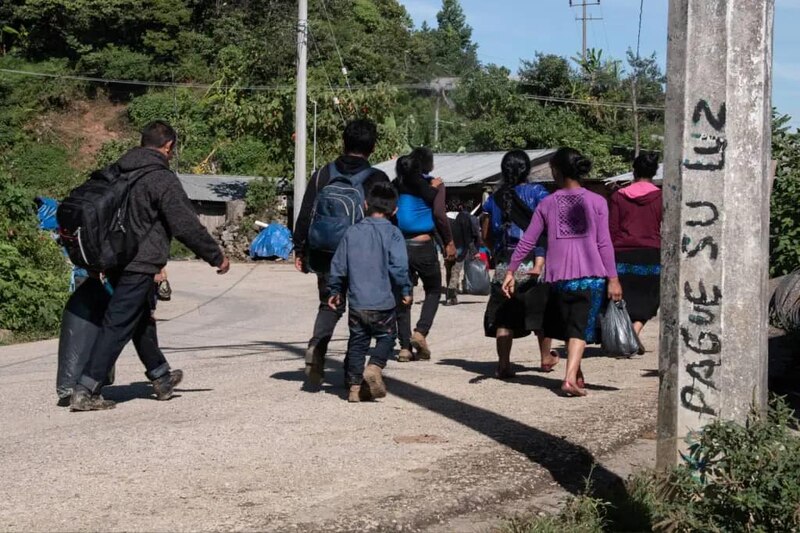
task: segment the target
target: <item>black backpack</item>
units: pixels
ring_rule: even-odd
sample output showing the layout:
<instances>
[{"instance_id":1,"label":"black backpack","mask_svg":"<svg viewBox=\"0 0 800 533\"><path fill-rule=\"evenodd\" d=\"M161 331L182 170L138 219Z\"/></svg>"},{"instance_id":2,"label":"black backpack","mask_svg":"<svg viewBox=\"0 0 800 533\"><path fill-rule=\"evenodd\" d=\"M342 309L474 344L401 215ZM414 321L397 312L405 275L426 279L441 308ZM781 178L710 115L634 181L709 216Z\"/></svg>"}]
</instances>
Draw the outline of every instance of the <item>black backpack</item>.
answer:
<instances>
[{"instance_id":1,"label":"black backpack","mask_svg":"<svg viewBox=\"0 0 800 533\"><path fill-rule=\"evenodd\" d=\"M128 173L123 173L116 163L108 167L95 171L85 183L72 190L67 198L60 204L56 215L59 226L59 235L72 263L91 272L103 272L124 267L132 261L138 251L139 242L130 225L129 201L131 188L140 178L153 171L166 169L159 165L148 166Z\"/></svg>"}]
</instances>

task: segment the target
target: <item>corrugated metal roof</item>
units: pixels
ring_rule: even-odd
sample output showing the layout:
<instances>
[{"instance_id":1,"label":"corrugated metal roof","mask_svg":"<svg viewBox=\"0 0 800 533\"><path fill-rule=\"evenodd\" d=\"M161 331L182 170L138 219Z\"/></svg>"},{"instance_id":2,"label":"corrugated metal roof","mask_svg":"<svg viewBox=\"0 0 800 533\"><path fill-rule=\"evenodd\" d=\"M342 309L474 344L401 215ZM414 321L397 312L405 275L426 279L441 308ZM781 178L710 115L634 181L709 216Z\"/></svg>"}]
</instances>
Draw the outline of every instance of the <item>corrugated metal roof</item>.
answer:
<instances>
[{"instance_id":1,"label":"corrugated metal roof","mask_svg":"<svg viewBox=\"0 0 800 533\"><path fill-rule=\"evenodd\" d=\"M633 171L606 179L603 181L607 184L631 182L634 180ZM661 182L663 179L663 164L659 164L659 167L654 179L655 182Z\"/></svg>"},{"instance_id":2,"label":"corrugated metal roof","mask_svg":"<svg viewBox=\"0 0 800 533\"><path fill-rule=\"evenodd\" d=\"M244 199L248 184L259 177L247 176L213 175L178 174L179 179L190 200L196 201L221 202Z\"/></svg>"},{"instance_id":3,"label":"corrugated metal roof","mask_svg":"<svg viewBox=\"0 0 800 533\"><path fill-rule=\"evenodd\" d=\"M434 154L434 160L435 168L433 174L443 180L447 187L456 188L481 183L492 183L500 180L500 167L502 158L506 152L481 152L479 153L450 153ZM556 149L543 149L541 150L527 150L528 154L535 166L537 161L554 153ZM383 171L392 179L395 175L396 158L374 166Z\"/></svg>"}]
</instances>

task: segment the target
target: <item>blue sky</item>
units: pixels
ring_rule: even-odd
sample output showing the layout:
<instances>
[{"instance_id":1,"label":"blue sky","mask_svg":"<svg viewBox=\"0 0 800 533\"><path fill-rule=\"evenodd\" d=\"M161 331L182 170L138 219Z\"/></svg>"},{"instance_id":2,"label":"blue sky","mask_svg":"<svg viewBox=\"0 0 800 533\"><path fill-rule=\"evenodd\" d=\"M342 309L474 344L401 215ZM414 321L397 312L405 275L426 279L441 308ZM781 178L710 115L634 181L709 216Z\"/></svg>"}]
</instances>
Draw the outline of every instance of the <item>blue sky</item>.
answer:
<instances>
[{"instance_id":1,"label":"blue sky","mask_svg":"<svg viewBox=\"0 0 800 533\"><path fill-rule=\"evenodd\" d=\"M521 59L532 58L537 51L568 56L575 56L581 48L581 25L574 19L579 13L579 8L569 8L569 0L461 0L468 22L473 27L473 39L479 46L479 55L482 62L499 64L509 67L515 74ZM793 125L800 127L800 0L776 0L774 55L773 103L782 113L793 115ZM604 49L604 55L624 60L626 49L636 47L638 23L639 0L601 0L600 7L589 7L589 14L605 20L590 22L587 31L588 46ZM644 0L641 46L642 56L656 52L663 69L666 61L666 39L668 0ZM401 0L418 26L425 20L435 27L435 16L441 5L441 0Z\"/></svg>"}]
</instances>

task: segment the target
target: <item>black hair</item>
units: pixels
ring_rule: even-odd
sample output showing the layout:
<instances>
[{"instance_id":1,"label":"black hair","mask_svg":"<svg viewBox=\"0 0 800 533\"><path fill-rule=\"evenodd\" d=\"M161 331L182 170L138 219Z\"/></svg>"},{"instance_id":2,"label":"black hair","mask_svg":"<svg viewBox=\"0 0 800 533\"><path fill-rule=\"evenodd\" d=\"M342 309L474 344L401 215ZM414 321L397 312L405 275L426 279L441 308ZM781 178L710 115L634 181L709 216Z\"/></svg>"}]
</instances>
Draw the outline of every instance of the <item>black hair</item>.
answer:
<instances>
[{"instance_id":1,"label":"black hair","mask_svg":"<svg viewBox=\"0 0 800 533\"><path fill-rule=\"evenodd\" d=\"M645 178L649 179L654 177L658 171L659 163L659 158L657 154L653 153L642 153L634 159L633 166L634 178Z\"/></svg>"},{"instance_id":2,"label":"black hair","mask_svg":"<svg viewBox=\"0 0 800 533\"><path fill-rule=\"evenodd\" d=\"M550 165L564 178L569 178L580 181L591 172L592 166L592 161L573 148L563 147L557 150L550 160Z\"/></svg>"},{"instance_id":3,"label":"black hair","mask_svg":"<svg viewBox=\"0 0 800 533\"><path fill-rule=\"evenodd\" d=\"M367 207L367 215L371 215L379 213L385 216L391 216L394 212L397 206L398 194L391 184L383 182L378 182L373 185L367 193L366 201Z\"/></svg>"},{"instance_id":4,"label":"black hair","mask_svg":"<svg viewBox=\"0 0 800 533\"><path fill-rule=\"evenodd\" d=\"M141 147L160 148L170 141L175 145L177 141L177 134L174 128L164 121L160 120L156 120L147 124L143 129L141 133Z\"/></svg>"},{"instance_id":5,"label":"black hair","mask_svg":"<svg viewBox=\"0 0 800 533\"><path fill-rule=\"evenodd\" d=\"M419 162L421 169L421 173L428 174L432 172L434 167L434 153L429 147L418 147L411 151L410 156Z\"/></svg>"},{"instance_id":6,"label":"black hair","mask_svg":"<svg viewBox=\"0 0 800 533\"><path fill-rule=\"evenodd\" d=\"M527 152L517 149L507 152L503 157L501 163L501 170L504 180L504 184L509 185L516 185L526 182L531 169L531 162Z\"/></svg>"},{"instance_id":7,"label":"black hair","mask_svg":"<svg viewBox=\"0 0 800 533\"><path fill-rule=\"evenodd\" d=\"M420 162L415 158L410 155L405 155L398 158L396 164L396 173L397 177L401 183L421 176L422 172L422 168Z\"/></svg>"},{"instance_id":8,"label":"black hair","mask_svg":"<svg viewBox=\"0 0 800 533\"><path fill-rule=\"evenodd\" d=\"M367 119L358 119L352 121L346 125L343 135L344 151L348 154L354 154L368 156L372 154L376 146L378 133L376 124L372 121Z\"/></svg>"}]
</instances>

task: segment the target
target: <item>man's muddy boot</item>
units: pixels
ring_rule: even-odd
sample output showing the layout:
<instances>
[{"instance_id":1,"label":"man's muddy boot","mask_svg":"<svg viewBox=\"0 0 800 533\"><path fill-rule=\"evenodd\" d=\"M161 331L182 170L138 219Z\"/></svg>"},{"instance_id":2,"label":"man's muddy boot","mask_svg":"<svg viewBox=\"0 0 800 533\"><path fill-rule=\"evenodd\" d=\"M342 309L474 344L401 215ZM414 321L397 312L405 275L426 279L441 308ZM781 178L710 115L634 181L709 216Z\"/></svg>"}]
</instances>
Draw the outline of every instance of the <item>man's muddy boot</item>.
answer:
<instances>
[{"instance_id":1,"label":"man's muddy boot","mask_svg":"<svg viewBox=\"0 0 800 533\"><path fill-rule=\"evenodd\" d=\"M415 330L412 335L411 342L412 348L416 349L418 359L423 360L431 360L431 352L429 348L427 343L426 336L421 333Z\"/></svg>"},{"instance_id":2,"label":"man's muddy boot","mask_svg":"<svg viewBox=\"0 0 800 533\"><path fill-rule=\"evenodd\" d=\"M318 386L322 384L324 379L324 358L317 346L309 346L305 353L305 374L309 383Z\"/></svg>"},{"instance_id":3,"label":"man's muddy boot","mask_svg":"<svg viewBox=\"0 0 800 533\"><path fill-rule=\"evenodd\" d=\"M362 385L350 385L348 396L348 402L353 403L357 403L361 402L361 393Z\"/></svg>"},{"instance_id":4,"label":"man's muddy boot","mask_svg":"<svg viewBox=\"0 0 800 533\"><path fill-rule=\"evenodd\" d=\"M443 305L446 306L454 306L458 304L458 302L455 289L446 289L446 299Z\"/></svg>"},{"instance_id":5,"label":"man's muddy boot","mask_svg":"<svg viewBox=\"0 0 800 533\"><path fill-rule=\"evenodd\" d=\"M413 361L413 355L410 349L402 348L398 354L397 359L398 362L408 362Z\"/></svg>"},{"instance_id":6,"label":"man's muddy boot","mask_svg":"<svg viewBox=\"0 0 800 533\"><path fill-rule=\"evenodd\" d=\"M177 369L170 371L170 373L157 379L152 382L154 390L157 400L164 401L171 399L174 394L174 389L183 380L183 372Z\"/></svg>"},{"instance_id":7,"label":"man's muddy boot","mask_svg":"<svg viewBox=\"0 0 800 533\"><path fill-rule=\"evenodd\" d=\"M109 400L105 400L100 394L92 395L90 391L82 387L76 387L73 392L70 403L70 411L92 411L113 409L115 406L115 402Z\"/></svg>"},{"instance_id":8,"label":"man's muddy boot","mask_svg":"<svg viewBox=\"0 0 800 533\"><path fill-rule=\"evenodd\" d=\"M363 374L364 380L368 387L371 395L373 399L385 398L387 392L386 387L382 377L382 370L379 366L372 364L368 364Z\"/></svg>"}]
</instances>

